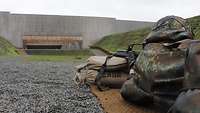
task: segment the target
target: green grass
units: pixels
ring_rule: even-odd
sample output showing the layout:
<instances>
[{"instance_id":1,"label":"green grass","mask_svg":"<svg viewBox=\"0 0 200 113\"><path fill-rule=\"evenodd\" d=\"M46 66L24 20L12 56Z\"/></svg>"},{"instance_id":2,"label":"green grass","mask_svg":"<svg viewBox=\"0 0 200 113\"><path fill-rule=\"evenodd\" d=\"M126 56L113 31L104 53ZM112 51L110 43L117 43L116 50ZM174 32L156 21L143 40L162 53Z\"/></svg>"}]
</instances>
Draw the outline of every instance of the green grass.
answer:
<instances>
[{"instance_id":1,"label":"green grass","mask_svg":"<svg viewBox=\"0 0 200 113\"><path fill-rule=\"evenodd\" d=\"M19 55L19 54L15 47L8 41L2 37L0 37L0 56L15 56Z\"/></svg>"},{"instance_id":2,"label":"green grass","mask_svg":"<svg viewBox=\"0 0 200 113\"><path fill-rule=\"evenodd\" d=\"M31 55L25 56L25 60L30 61L45 61L54 62L58 62L73 61L81 61L85 60L90 56L92 55L89 50L84 50L80 51L73 51L65 52L64 54L58 55Z\"/></svg>"},{"instance_id":3,"label":"green grass","mask_svg":"<svg viewBox=\"0 0 200 113\"><path fill-rule=\"evenodd\" d=\"M195 35L196 40L197 39L200 39L200 16L194 16L196 17L188 18L187 20L190 25L192 28Z\"/></svg>"},{"instance_id":4,"label":"green grass","mask_svg":"<svg viewBox=\"0 0 200 113\"><path fill-rule=\"evenodd\" d=\"M125 33L115 34L103 37L103 39L93 45L99 47L100 47L107 50L113 52L122 49L126 49L128 45L128 44L135 43L142 43L144 38L148 35L151 30L151 28L144 28L134 31L127 32ZM193 29L195 35L195 39L200 39L200 16L194 16L196 17L188 18L187 20L189 24ZM134 49L139 51L142 48L138 46Z\"/></svg>"},{"instance_id":5,"label":"green grass","mask_svg":"<svg viewBox=\"0 0 200 113\"><path fill-rule=\"evenodd\" d=\"M101 47L105 49L113 52L117 50L124 49L126 49L129 44L136 43L141 43L143 40L148 34L151 30L151 28L143 28L145 29L140 29L135 31L125 32L127 33L115 34L107 36L106 36L101 40L94 45L100 47ZM140 49L140 46L136 46L136 49Z\"/></svg>"}]
</instances>

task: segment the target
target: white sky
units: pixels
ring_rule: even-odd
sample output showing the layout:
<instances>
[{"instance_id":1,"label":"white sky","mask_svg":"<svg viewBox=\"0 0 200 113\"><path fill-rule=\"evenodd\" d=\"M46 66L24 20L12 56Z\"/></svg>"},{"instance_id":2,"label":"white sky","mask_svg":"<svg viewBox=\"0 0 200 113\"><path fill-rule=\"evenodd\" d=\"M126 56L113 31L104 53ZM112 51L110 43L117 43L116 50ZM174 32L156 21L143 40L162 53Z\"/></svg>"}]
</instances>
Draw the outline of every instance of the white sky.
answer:
<instances>
[{"instance_id":1,"label":"white sky","mask_svg":"<svg viewBox=\"0 0 200 113\"><path fill-rule=\"evenodd\" d=\"M0 11L9 11L12 13L38 14L43 14L62 15L66 15L89 16L113 17L118 19L131 20L135 20L156 21L162 17L169 15L175 15L184 17L184 18L193 16L200 15L200 0L0 0Z\"/></svg>"}]
</instances>

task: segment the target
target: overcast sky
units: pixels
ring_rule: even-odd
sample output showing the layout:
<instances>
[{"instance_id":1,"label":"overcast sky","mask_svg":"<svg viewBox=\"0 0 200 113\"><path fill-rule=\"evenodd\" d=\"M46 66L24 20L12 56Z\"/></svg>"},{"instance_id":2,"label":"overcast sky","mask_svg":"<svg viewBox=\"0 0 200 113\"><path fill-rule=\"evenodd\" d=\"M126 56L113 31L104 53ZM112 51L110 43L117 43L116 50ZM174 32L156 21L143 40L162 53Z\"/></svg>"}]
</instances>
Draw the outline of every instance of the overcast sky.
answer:
<instances>
[{"instance_id":1,"label":"overcast sky","mask_svg":"<svg viewBox=\"0 0 200 113\"><path fill-rule=\"evenodd\" d=\"M200 15L200 0L0 0L0 11L9 11L13 13L39 14L65 15L91 16L112 17L119 19L130 20L135 20L156 21L160 18L167 15L176 15L181 16L185 18L190 17L197 15Z\"/></svg>"}]
</instances>

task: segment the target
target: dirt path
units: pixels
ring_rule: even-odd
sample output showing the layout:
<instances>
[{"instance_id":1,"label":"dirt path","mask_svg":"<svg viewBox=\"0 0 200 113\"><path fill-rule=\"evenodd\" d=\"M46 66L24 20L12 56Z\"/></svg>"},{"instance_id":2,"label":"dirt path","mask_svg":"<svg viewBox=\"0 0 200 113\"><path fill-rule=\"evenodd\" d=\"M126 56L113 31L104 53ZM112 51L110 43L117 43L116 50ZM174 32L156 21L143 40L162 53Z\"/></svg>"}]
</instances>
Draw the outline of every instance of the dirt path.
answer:
<instances>
[{"instance_id":1,"label":"dirt path","mask_svg":"<svg viewBox=\"0 0 200 113\"><path fill-rule=\"evenodd\" d=\"M125 101L123 99L120 94L119 90L117 89L112 89L107 91L101 92L94 86L91 87L93 93L95 94L93 95L96 95L100 102L103 108L106 113L158 113L154 111L153 110L144 108L145 107L138 106L128 103Z\"/></svg>"}]
</instances>

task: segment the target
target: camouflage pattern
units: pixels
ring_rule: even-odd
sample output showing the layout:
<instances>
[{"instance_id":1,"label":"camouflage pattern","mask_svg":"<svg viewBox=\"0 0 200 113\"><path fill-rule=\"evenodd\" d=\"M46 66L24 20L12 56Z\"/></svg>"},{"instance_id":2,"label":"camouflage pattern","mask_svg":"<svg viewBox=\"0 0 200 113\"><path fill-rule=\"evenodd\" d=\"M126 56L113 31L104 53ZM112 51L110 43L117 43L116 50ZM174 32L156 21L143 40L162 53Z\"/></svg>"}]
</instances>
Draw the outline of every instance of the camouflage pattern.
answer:
<instances>
[{"instance_id":1,"label":"camouflage pattern","mask_svg":"<svg viewBox=\"0 0 200 113\"><path fill-rule=\"evenodd\" d=\"M134 75L133 78L125 82L121 89L121 94L124 99L131 101L135 103L143 104L150 103L159 104L167 109L171 107L181 92L180 91L186 86L183 84L188 84L188 82L184 75L185 67L185 63L187 56L186 52L190 46L193 42L193 34L189 26L187 25L185 20L179 17L173 16L168 16L163 18L156 23L151 32L144 41L144 49L140 53L133 67L134 71ZM177 113L191 113L189 112L174 112ZM191 82L195 81L193 79ZM176 107L173 108L176 109Z\"/></svg>"},{"instance_id":2,"label":"camouflage pattern","mask_svg":"<svg viewBox=\"0 0 200 113\"><path fill-rule=\"evenodd\" d=\"M127 101L132 102L138 104L148 104L153 102L153 96L149 93L148 93L142 89L138 87L137 82L133 79L135 78L130 78L132 79L127 80L123 85L120 91L121 94L123 98Z\"/></svg>"},{"instance_id":3,"label":"camouflage pattern","mask_svg":"<svg viewBox=\"0 0 200 113\"><path fill-rule=\"evenodd\" d=\"M200 90L198 89L194 89L192 90L188 90L181 93L178 97L174 105L169 109L168 113L200 113Z\"/></svg>"},{"instance_id":4,"label":"camouflage pattern","mask_svg":"<svg viewBox=\"0 0 200 113\"><path fill-rule=\"evenodd\" d=\"M187 51L186 55L185 66L185 73L184 77L185 77L183 85L183 89L181 93L178 97L175 103L169 111L169 113L200 113L200 89L199 91L200 85L200 48L200 41L193 41L190 45L190 46Z\"/></svg>"},{"instance_id":5,"label":"camouflage pattern","mask_svg":"<svg viewBox=\"0 0 200 113\"><path fill-rule=\"evenodd\" d=\"M155 101L167 100L166 101L166 103L169 103L169 106L173 104L173 100L177 97L182 86L184 74L184 68L185 54L184 50L183 50L176 48L169 48L159 43L149 43L139 55L133 68L135 73L134 74L133 79L130 80L126 82L123 86L121 90L121 95L127 100L129 100L135 103L148 103L143 101L144 100L149 102L150 103L159 97L160 99ZM132 84L134 86L128 86ZM140 96L135 96L138 95Z\"/></svg>"},{"instance_id":6,"label":"camouflage pattern","mask_svg":"<svg viewBox=\"0 0 200 113\"><path fill-rule=\"evenodd\" d=\"M144 41L144 44L153 43L173 43L182 40L187 39L191 39L193 38L193 34L188 24L187 26L186 20L182 19L181 17L173 16L168 16L159 20L154 26L152 30L149 34Z\"/></svg>"},{"instance_id":7,"label":"camouflage pattern","mask_svg":"<svg viewBox=\"0 0 200 113\"><path fill-rule=\"evenodd\" d=\"M193 43L191 43L189 49L187 50L187 54L185 62L185 75L184 86L185 90L187 88L191 89L192 88L200 88L200 80L199 82L200 78L200 41L193 41Z\"/></svg>"}]
</instances>

